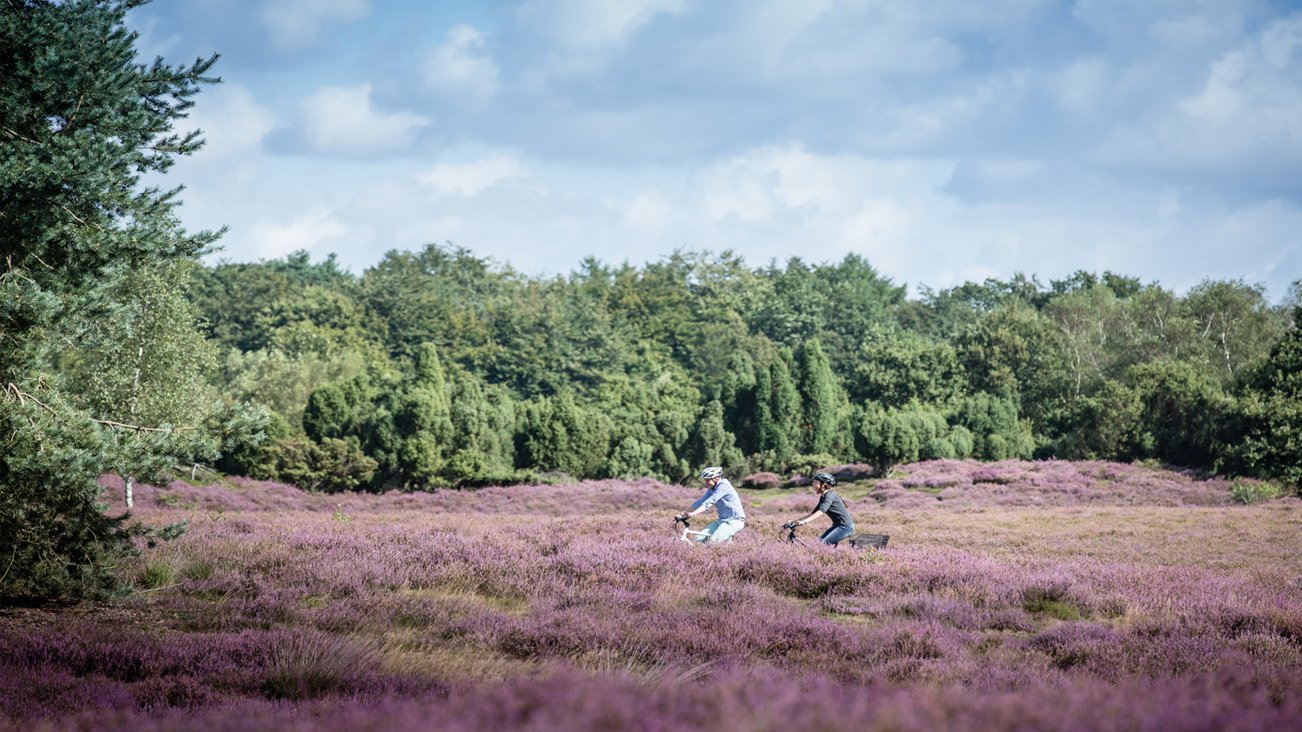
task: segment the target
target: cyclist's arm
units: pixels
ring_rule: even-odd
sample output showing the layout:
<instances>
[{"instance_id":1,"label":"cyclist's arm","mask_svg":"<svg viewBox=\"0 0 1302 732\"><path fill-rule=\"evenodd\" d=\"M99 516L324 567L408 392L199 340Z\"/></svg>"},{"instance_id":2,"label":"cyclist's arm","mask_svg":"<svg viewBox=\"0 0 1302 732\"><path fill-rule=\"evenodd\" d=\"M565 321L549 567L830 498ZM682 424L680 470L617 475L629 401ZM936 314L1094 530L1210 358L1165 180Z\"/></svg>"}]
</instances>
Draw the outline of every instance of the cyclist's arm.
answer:
<instances>
[{"instance_id":1,"label":"cyclist's arm","mask_svg":"<svg viewBox=\"0 0 1302 732\"><path fill-rule=\"evenodd\" d=\"M807 523L815 517L825 512L816 509L807 515L802 518L797 520L796 523L802 525Z\"/></svg>"},{"instance_id":2,"label":"cyclist's arm","mask_svg":"<svg viewBox=\"0 0 1302 732\"><path fill-rule=\"evenodd\" d=\"M688 511L682 514L689 517L697 515L712 508L719 498L719 491L712 489L700 497L693 503Z\"/></svg>"}]
</instances>

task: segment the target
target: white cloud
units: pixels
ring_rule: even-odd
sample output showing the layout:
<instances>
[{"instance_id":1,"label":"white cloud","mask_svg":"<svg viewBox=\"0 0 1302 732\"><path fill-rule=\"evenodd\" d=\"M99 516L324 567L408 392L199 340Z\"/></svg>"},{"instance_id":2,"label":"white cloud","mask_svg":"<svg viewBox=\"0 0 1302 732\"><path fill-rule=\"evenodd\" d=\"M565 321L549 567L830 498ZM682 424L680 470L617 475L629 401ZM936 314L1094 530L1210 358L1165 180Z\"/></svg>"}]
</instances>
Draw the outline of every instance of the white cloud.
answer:
<instances>
[{"instance_id":1,"label":"white cloud","mask_svg":"<svg viewBox=\"0 0 1302 732\"><path fill-rule=\"evenodd\" d=\"M367 16L370 11L370 0L270 0L263 9L260 18L270 33L273 44L283 48L296 49L313 44L327 25L339 22L355 22Z\"/></svg>"},{"instance_id":2,"label":"white cloud","mask_svg":"<svg viewBox=\"0 0 1302 732\"><path fill-rule=\"evenodd\" d=\"M492 154L476 161L465 163L440 163L417 177L421 182L443 195L454 195L466 197L474 196L504 180L522 177L526 172L524 165L519 160L504 154Z\"/></svg>"},{"instance_id":3,"label":"white cloud","mask_svg":"<svg viewBox=\"0 0 1302 732\"><path fill-rule=\"evenodd\" d=\"M206 145L193 156L198 160L219 160L235 155L241 155L256 151L263 139L275 127L275 117L271 111L258 103L248 88L239 84L225 84L202 96L185 126L202 129Z\"/></svg>"},{"instance_id":4,"label":"white cloud","mask_svg":"<svg viewBox=\"0 0 1302 732\"><path fill-rule=\"evenodd\" d=\"M524 23L539 30L565 46L574 49L589 49L618 43L661 13L674 14L683 12L685 0L534 0L523 4L520 9L521 18Z\"/></svg>"},{"instance_id":5,"label":"white cloud","mask_svg":"<svg viewBox=\"0 0 1302 732\"><path fill-rule=\"evenodd\" d=\"M368 83L346 87L324 87L301 102L302 121L307 141L316 151L328 154L361 155L400 151L411 144L416 130L429 124L429 120L421 116L405 112L383 113L374 109L370 97L372 87Z\"/></svg>"},{"instance_id":6,"label":"white cloud","mask_svg":"<svg viewBox=\"0 0 1302 732\"><path fill-rule=\"evenodd\" d=\"M1302 164L1302 63L1302 13L1269 24L1256 36L1218 56L1206 69L1204 80L1196 92L1172 101L1170 105L1157 111L1153 118L1139 118L1112 132L1104 144L1104 156L1113 161L1219 174L1234 173L1243 175L1278 174L1284 169Z\"/></svg>"},{"instance_id":7,"label":"white cloud","mask_svg":"<svg viewBox=\"0 0 1302 732\"><path fill-rule=\"evenodd\" d=\"M665 231L670 227L675 215L675 204L657 191L645 191L638 194L624 207L623 216L624 224L634 231L644 234L657 235Z\"/></svg>"},{"instance_id":8,"label":"white cloud","mask_svg":"<svg viewBox=\"0 0 1302 732\"><path fill-rule=\"evenodd\" d=\"M219 47L226 54L216 69L229 83L204 91L187 127L203 127L210 145L172 169L164 183L188 186L180 213L192 227L232 226L224 243L234 257L271 256L301 246L337 247L340 259L360 270L386 251L445 239L534 273L544 266L573 267L584 254L651 261L678 247L734 249L754 264L794 255L823 262L856 250L896 281L944 286L1023 270L1047 280L1079 268L1108 269L1179 287L1209 276L1269 277L1276 293L1300 272L1297 170L1302 169L1302 16L1286 2L1208 0L1009 0L971 1L837 0L689 3L684 0L509 0L505 3L398 4L341 0L262 0L244 24L205 2L157 3L131 12L163 23L146 27L153 44L181 57ZM320 44L309 54L283 53L266 39L261 22L274 26L281 46ZM443 146L433 158L391 154L436 139ZM290 132L301 147L328 155L279 155Z\"/></svg>"},{"instance_id":9,"label":"white cloud","mask_svg":"<svg viewBox=\"0 0 1302 732\"><path fill-rule=\"evenodd\" d=\"M296 250L316 250L324 243L348 233L349 229L337 217L335 213L324 207L317 207L309 210L293 221L283 224L264 222L253 225L247 235L253 254L259 258L278 258Z\"/></svg>"},{"instance_id":10,"label":"white cloud","mask_svg":"<svg viewBox=\"0 0 1302 732\"><path fill-rule=\"evenodd\" d=\"M1090 116L1097 114L1110 90L1108 64L1099 58L1085 58L1076 60L1061 71L1051 77L1049 84L1051 90L1060 107L1075 115Z\"/></svg>"},{"instance_id":11,"label":"white cloud","mask_svg":"<svg viewBox=\"0 0 1302 732\"><path fill-rule=\"evenodd\" d=\"M499 81L499 68L490 55L486 52L484 34L473 27L465 24L458 24L449 30L445 37L444 42L429 52L424 63L425 81L430 87L480 101L491 97L496 93Z\"/></svg>"}]
</instances>

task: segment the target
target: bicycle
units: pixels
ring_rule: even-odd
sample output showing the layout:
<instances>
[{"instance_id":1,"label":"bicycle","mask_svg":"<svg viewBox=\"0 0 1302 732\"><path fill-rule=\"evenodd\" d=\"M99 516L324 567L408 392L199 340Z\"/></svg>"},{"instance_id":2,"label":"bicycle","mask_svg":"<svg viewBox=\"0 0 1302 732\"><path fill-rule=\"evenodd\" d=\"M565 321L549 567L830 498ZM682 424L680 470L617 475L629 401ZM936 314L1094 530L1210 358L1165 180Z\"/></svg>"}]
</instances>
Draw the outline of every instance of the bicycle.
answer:
<instances>
[{"instance_id":1,"label":"bicycle","mask_svg":"<svg viewBox=\"0 0 1302 732\"><path fill-rule=\"evenodd\" d=\"M690 530L690 519L679 516L675 516L674 520L675 524L675 532L680 540L689 543L698 543L704 541L709 536L709 532ZM700 537L700 539L692 538L693 537Z\"/></svg>"},{"instance_id":2,"label":"bicycle","mask_svg":"<svg viewBox=\"0 0 1302 732\"><path fill-rule=\"evenodd\" d=\"M787 532L784 539L787 543L797 543L803 546L807 546L804 542L799 539L797 535L797 529L799 525L794 520L783 524L779 532L780 537L783 531Z\"/></svg>"},{"instance_id":3,"label":"bicycle","mask_svg":"<svg viewBox=\"0 0 1302 732\"><path fill-rule=\"evenodd\" d=\"M846 540L852 548L857 549L867 548L882 549L886 548L890 535L859 533ZM797 543L803 546L809 546L803 541L797 536L798 523L793 521L783 524L779 532L779 536L788 543ZM784 531L786 536L781 536Z\"/></svg>"}]
</instances>

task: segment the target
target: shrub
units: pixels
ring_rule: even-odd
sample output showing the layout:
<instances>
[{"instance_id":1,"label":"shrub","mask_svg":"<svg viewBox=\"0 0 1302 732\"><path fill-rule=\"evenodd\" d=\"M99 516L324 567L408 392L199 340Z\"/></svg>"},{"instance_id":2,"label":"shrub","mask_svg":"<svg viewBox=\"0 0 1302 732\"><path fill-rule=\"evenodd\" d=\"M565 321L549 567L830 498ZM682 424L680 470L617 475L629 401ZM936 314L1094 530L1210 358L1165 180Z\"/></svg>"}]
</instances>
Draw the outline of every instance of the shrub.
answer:
<instances>
[{"instance_id":1,"label":"shrub","mask_svg":"<svg viewBox=\"0 0 1302 732\"><path fill-rule=\"evenodd\" d=\"M1285 493L1278 484L1266 481L1244 480L1234 480L1231 490L1231 499L1237 503L1246 505L1279 498Z\"/></svg>"},{"instance_id":2,"label":"shrub","mask_svg":"<svg viewBox=\"0 0 1302 732\"><path fill-rule=\"evenodd\" d=\"M378 655L372 647L360 644L347 637L308 632L285 635L275 640L270 650L270 667L262 686L263 692L272 698L291 699L302 699L318 697L324 694L345 689L352 678L375 668L378 662Z\"/></svg>"},{"instance_id":3,"label":"shrub","mask_svg":"<svg viewBox=\"0 0 1302 732\"><path fill-rule=\"evenodd\" d=\"M769 472L757 472L749 475L742 479L742 483L743 487L768 489L777 487L782 484L782 479L777 474Z\"/></svg>"},{"instance_id":4,"label":"shrub","mask_svg":"<svg viewBox=\"0 0 1302 732\"><path fill-rule=\"evenodd\" d=\"M147 565L142 573L140 583L146 587L152 589L162 587L172 583L176 574L175 569L166 563L151 562Z\"/></svg>"}]
</instances>

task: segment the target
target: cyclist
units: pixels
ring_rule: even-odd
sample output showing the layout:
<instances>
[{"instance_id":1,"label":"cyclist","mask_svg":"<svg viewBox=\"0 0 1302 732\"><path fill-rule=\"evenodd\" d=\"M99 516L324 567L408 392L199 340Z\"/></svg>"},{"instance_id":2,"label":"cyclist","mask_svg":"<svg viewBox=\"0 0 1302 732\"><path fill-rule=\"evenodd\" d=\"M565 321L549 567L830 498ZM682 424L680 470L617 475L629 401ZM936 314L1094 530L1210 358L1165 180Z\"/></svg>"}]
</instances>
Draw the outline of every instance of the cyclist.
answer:
<instances>
[{"instance_id":1,"label":"cyclist","mask_svg":"<svg viewBox=\"0 0 1302 732\"><path fill-rule=\"evenodd\" d=\"M804 525L819 514L826 514L834 523L819 537L820 541L834 547L841 541L853 535L855 531L853 520L841 498L832 489L836 482L836 478L828 472L821 472L814 475L813 490L819 497L818 503L812 512L801 518L787 524L783 528L791 528Z\"/></svg>"},{"instance_id":2,"label":"cyclist","mask_svg":"<svg viewBox=\"0 0 1302 732\"><path fill-rule=\"evenodd\" d=\"M704 468L699 476L707 488L706 493L696 500L687 512L677 515L677 519L684 520L714 507L718 517L705 528L706 535L696 540L705 543L721 543L729 540L744 528L745 516L738 493L728 480L724 478L722 468L717 466Z\"/></svg>"}]
</instances>

